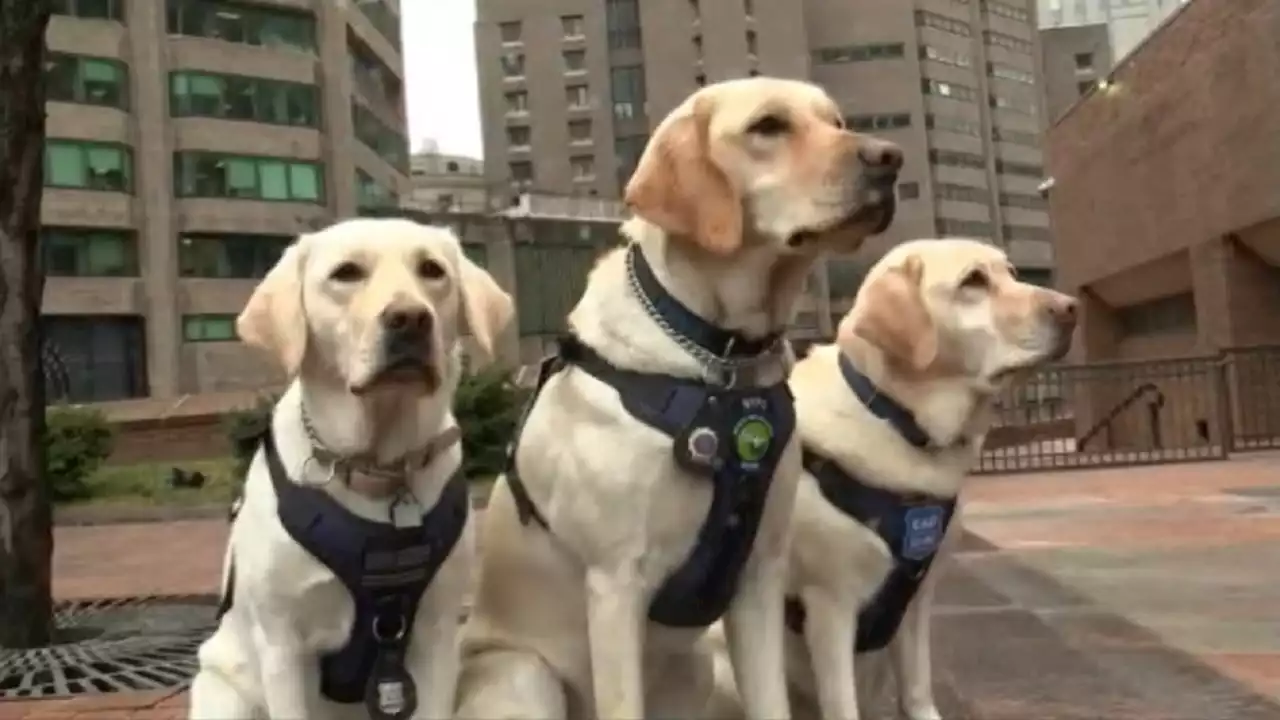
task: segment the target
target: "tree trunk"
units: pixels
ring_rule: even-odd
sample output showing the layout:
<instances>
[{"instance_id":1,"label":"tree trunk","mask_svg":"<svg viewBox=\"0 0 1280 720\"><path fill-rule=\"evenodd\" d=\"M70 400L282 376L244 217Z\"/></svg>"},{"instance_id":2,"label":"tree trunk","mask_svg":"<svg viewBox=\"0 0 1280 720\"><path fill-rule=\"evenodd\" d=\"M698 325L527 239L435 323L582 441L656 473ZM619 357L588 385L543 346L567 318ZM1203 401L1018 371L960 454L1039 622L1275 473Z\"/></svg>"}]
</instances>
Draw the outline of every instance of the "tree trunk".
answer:
<instances>
[{"instance_id":1,"label":"tree trunk","mask_svg":"<svg viewBox=\"0 0 1280 720\"><path fill-rule=\"evenodd\" d=\"M54 633L51 576L52 550L52 519L48 493L42 478L43 454L40 442L45 423L39 319L44 280L38 256L45 130L45 36L50 14L49 0L0 0L0 647L30 647L49 644Z\"/></svg>"}]
</instances>

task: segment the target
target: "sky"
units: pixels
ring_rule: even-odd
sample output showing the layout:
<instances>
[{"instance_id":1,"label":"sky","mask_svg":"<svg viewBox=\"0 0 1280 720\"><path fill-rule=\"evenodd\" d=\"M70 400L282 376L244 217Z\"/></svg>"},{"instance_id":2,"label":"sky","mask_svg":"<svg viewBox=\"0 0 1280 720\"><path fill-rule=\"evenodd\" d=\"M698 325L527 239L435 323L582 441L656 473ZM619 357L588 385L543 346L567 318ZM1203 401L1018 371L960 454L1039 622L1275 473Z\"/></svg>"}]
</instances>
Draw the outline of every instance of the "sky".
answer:
<instances>
[{"instance_id":1,"label":"sky","mask_svg":"<svg viewBox=\"0 0 1280 720\"><path fill-rule=\"evenodd\" d=\"M482 157L482 144L479 114L473 28L475 17L475 0L401 0L408 116L412 147L416 152L427 138L437 140L441 152Z\"/></svg>"}]
</instances>

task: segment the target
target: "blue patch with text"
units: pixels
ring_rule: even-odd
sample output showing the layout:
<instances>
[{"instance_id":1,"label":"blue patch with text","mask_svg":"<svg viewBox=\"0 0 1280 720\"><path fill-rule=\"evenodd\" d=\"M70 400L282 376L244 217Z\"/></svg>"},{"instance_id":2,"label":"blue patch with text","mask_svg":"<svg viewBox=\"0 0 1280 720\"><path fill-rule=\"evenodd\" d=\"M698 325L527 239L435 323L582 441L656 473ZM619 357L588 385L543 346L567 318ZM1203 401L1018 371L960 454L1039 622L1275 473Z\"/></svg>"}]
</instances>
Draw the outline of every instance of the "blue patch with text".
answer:
<instances>
[{"instance_id":1,"label":"blue patch with text","mask_svg":"<svg viewBox=\"0 0 1280 720\"><path fill-rule=\"evenodd\" d=\"M913 507L907 510L904 519L905 530L902 543L901 554L905 559L919 561L933 556L939 549L945 530L945 509L941 506L932 505Z\"/></svg>"}]
</instances>

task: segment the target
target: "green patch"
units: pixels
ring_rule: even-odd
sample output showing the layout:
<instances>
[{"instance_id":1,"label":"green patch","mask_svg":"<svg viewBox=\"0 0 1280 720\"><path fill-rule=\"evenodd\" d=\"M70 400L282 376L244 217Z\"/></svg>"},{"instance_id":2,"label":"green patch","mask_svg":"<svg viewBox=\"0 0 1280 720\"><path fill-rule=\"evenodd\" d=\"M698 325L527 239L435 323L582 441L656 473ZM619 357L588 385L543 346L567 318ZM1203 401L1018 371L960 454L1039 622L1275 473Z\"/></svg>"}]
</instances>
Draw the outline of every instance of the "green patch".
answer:
<instances>
[{"instance_id":1,"label":"green patch","mask_svg":"<svg viewBox=\"0 0 1280 720\"><path fill-rule=\"evenodd\" d=\"M737 453L742 462L757 463L761 461L769 451L773 437L773 429L771 424L761 416L752 415L741 420L734 428L734 440Z\"/></svg>"},{"instance_id":2,"label":"green patch","mask_svg":"<svg viewBox=\"0 0 1280 720\"><path fill-rule=\"evenodd\" d=\"M74 504L114 504L183 506L229 504L237 493L240 483L235 472L235 461L230 458L189 461L177 463L148 463L133 465L103 466L85 479L85 497ZM173 467L178 467L189 475L198 471L206 477L201 488L174 488L169 479Z\"/></svg>"}]
</instances>

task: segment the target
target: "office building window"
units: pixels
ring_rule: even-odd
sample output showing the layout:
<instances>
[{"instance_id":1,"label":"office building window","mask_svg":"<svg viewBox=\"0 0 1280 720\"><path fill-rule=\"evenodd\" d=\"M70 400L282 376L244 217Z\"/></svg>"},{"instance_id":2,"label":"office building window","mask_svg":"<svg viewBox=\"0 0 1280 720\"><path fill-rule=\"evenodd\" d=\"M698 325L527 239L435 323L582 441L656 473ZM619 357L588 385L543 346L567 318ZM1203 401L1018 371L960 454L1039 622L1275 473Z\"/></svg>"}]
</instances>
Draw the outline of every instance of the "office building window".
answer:
<instances>
[{"instance_id":1,"label":"office building window","mask_svg":"<svg viewBox=\"0 0 1280 720\"><path fill-rule=\"evenodd\" d=\"M950 183L936 183L934 187L936 199L971 203L990 204L991 194L988 189Z\"/></svg>"},{"instance_id":2,"label":"office building window","mask_svg":"<svg viewBox=\"0 0 1280 720\"><path fill-rule=\"evenodd\" d=\"M400 196L396 191L381 184L370 175L358 167L355 172L355 184L358 210L367 210L373 208L395 208L400 206Z\"/></svg>"},{"instance_id":3,"label":"office building window","mask_svg":"<svg viewBox=\"0 0 1280 720\"><path fill-rule=\"evenodd\" d=\"M1018 22L1030 22L1030 15L1026 8L1012 5L994 0L983 0L982 7L988 14L1004 18Z\"/></svg>"},{"instance_id":4,"label":"office building window","mask_svg":"<svg viewBox=\"0 0 1280 720\"><path fill-rule=\"evenodd\" d=\"M905 56L905 45L901 43L880 43L820 48L813 52L813 62L820 64L835 64L842 63L900 59Z\"/></svg>"},{"instance_id":5,"label":"office building window","mask_svg":"<svg viewBox=\"0 0 1280 720\"><path fill-rule=\"evenodd\" d=\"M928 155L930 164L975 169L985 169L986 162L984 157L976 154L957 151L930 149Z\"/></svg>"},{"instance_id":6,"label":"office building window","mask_svg":"<svg viewBox=\"0 0 1280 720\"><path fill-rule=\"evenodd\" d=\"M1002 227L1007 240L1023 240L1047 242L1051 240L1051 235L1050 231L1047 227L1014 225L1007 224Z\"/></svg>"},{"instance_id":7,"label":"office building window","mask_svg":"<svg viewBox=\"0 0 1280 720\"><path fill-rule=\"evenodd\" d=\"M324 203L323 165L317 162L284 158L243 156L198 151L174 152L174 180L176 196L318 203Z\"/></svg>"},{"instance_id":8,"label":"office building window","mask_svg":"<svg viewBox=\"0 0 1280 720\"><path fill-rule=\"evenodd\" d=\"M518 52L509 52L503 54L500 59L503 77L507 79L516 79L523 78L525 74L525 58L523 54Z\"/></svg>"},{"instance_id":9,"label":"office building window","mask_svg":"<svg viewBox=\"0 0 1280 720\"><path fill-rule=\"evenodd\" d=\"M520 44L522 41L522 23L518 21L499 22L499 32L501 40L503 44Z\"/></svg>"},{"instance_id":10,"label":"office building window","mask_svg":"<svg viewBox=\"0 0 1280 720\"><path fill-rule=\"evenodd\" d=\"M995 78L1002 79L1029 85L1035 84L1035 78L1032 72L1009 66L993 63L988 63L988 76Z\"/></svg>"},{"instance_id":11,"label":"office building window","mask_svg":"<svg viewBox=\"0 0 1280 720\"><path fill-rule=\"evenodd\" d=\"M987 45L994 47L999 47L1010 51L1028 55L1033 53L1033 44L1028 41L1001 33L990 31L984 31L984 38Z\"/></svg>"},{"instance_id":12,"label":"office building window","mask_svg":"<svg viewBox=\"0 0 1280 720\"><path fill-rule=\"evenodd\" d=\"M642 118L645 116L645 105L647 100L644 69L641 65L613 67L611 71L611 86L613 97L613 111L615 118L622 120Z\"/></svg>"},{"instance_id":13,"label":"office building window","mask_svg":"<svg viewBox=\"0 0 1280 720\"><path fill-rule=\"evenodd\" d=\"M963 37L970 37L972 32L969 22L936 13L918 10L915 13L915 22L918 27L927 27Z\"/></svg>"},{"instance_id":14,"label":"office building window","mask_svg":"<svg viewBox=\"0 0 1280 720\"><path fill-rule=\"evenodd\" d=\"M1039 148L1041 143L1041 139L1039 134L1032 132L1007 129L995 124L992 129L993 139L997 141L1002 142L1030 147Z\"/></svg>"},{"instance_id":15,"label":"office building window","mask_svg":"<svg viewBox=\"0 0 1280 720\"><path fill-rule=\"evenodd\" d=\"M372 111L360 104L353 101L351 105L352 121L356 138L390 165L408 175L409 167L409 153L407 137L383 123Z\"/></svg>"},{"instance_id":16,"label":"office building window","mask_svg":"<svg viewBox=\"0 0 1280 720\"><path fill-rule=\"evenodd\" d=\"M285 49L308 52L316 52L316 18L308 12L287 10L282 8L213 0L168 0L167 15L167 27L170 34L192 36L277 49Z\"/></svg>"},{"instance_id":17,"label":"office building window","mask_svg":"<svg viewBox=\"0 0 1280 720\"><path fill-rule=\"evenodd\" d=\"M754 4L753 0L743 0L743 4L744 14L750 17L754 15Z\"/></svg>"},{"instance_id":18,"label":"office building window","mask_svg":"<svg viewBox=\"0 0 1280 720\"><path fill-rule=\"evenodd\" d=\"M746 33L746 37L747 51L749 55L758 55L758 38L756 32L749 29Z\"/></svg>"},{"instance_id":19,"label":"office building window","mask_svg":"<svg viewBox=\"0 0 1280 720\"><path fill-rule=\"evenodd\" d=\"M147 396L148 390L144 320L136 316L87 315L43 315L40 320L47 348L61 359L66 369L68 382L65 388L46 387L52 390L48 399L80 403L99 402Z\"/></svg>"},{"instance_id":20,"label":"office building window","mask_svg":"<svg viewBox=\"0 0 1280 720\"><path fill-rule=\"evenodd\" d=\"M972 66L972 60L969 54L956 50L925 45L920 48L920 55L922 59L956 67L967 68Z\"/></svg>"},{"instance_id":21,"label":"office building window","mask_svg":"<svg viewBox=\"0 0 1280 720\"><path fill-rule=\"evenodd\" d=\"M638 4L638 0L606 0L605 4L607 35L607 41L609 49L639 49L641 45L641 28Z\"/></svg>"},{"instance_id":22,"label":"office building window","mask_svg":"<svg viewBox=\"0 0 1280 720\"><path fill-rule=\"evenodd\" d=\"M57 53L48 53L46 61L47 100L53 101L86 104L128 109L129 104L128 71L126 64L117 60Z\"/></svg>"},{"instance_id":23,"label":"office building window","mask_svg":"<svg viewBox=\"0 0 1280 720\"><path fill-rule=\"evenodd\" d=\"M510 126L506 128L508 144L513 149L530 147L531 141L531 130L529 126L518 125L520 126Z\"/></svg>"},{"instance_id":24,"label":"office building window","mask_svg":"<svg viewBox=\"0 0 1280 720\"><path fill-rule=\"evenodd\" d=\"M564 68L565 73L580 73L585 71L586 65L585 51L581 50L567 50L562 53Z\"/></svg>"},{"instance_id":25,"label":"office building window","mask_svg":"<svg viewBox=\"0 0 1280 720\"><path fill-rule=\"evenodd\" d=\"M113 143L55 139L48 139L45 144L44 185L51 188L82 189L132 193L132 151L129 147Z\"/></svg>"},{"instance_id":26,"label":"office building window","mask_svg":"<svg viewBox=\"0 0 1280 720\"><path fill-rule=\"evenodd\" d=\"M136 235L133 231L90 228L70 228L46 226L41 229L41 254L46 274L52 277L135 277L139 275Z\"/></svg>"},{"instance_id":27,"label":"office building window","mask_svg":"<svg viewBox=\"0 0 1280 720\"><path fill-rule=\"evenodd\" d=\"M1194 330L1196 326L1196 311L1193 293L1187 292L1117 308L1116 318L1123 334L1127 336L1159 334Z\"/></svg>"},{"instance_id":28,"label":"office building window","mask_svg":"<svg viewBox=\"0 0 1280 720\"><path fill-rule=\"evenodd\" d=\"M240 279L261 279L275 265L285 250L294 240L292 236L222 233L185 233L178 238L179 272L182 277L197 278Z\"/></svg>"},{"instance_id":29,"label":"office building window","mask_svg":"<svg viewBox=\"0 0 1280 720\"><path fill-rule=\"evenodd\" d=\"M1094 65L1094 54L1091 52L1075 53L1074 56L1075 67L1080 70L1092 70Z\"/></svg>"},{"instance_id":30,"label":"office building window","mask_svg":"<svg viewBox=\"0 0 1280 720\"><path fill-rule=\"evenodd\" d=\"M356 36L349 33L347 47L353 86L359 95L365 100L378 102L391 113L398 115L402 112L403 83L399 76Z\"/></svg>"},{"instance_id":31,"label":"office building window","mask_svg":"<svg viewBox=\"0 0 1280 720\"><path fill-rule=\"evenodd\" d=\"M585 24L583 15L567 15L561 17L562 34L565 39L580 39L585 37Z\"/></svg>"},{"instance_id":32,"label":"office building window","mask_svg":"<svg viewBox=\"0 0 1280 720\"><path fill-rule=\"evenodd\" d=\"M398 50L402 48L401 31L401 23L399 15L389 6L385 0L360 0L355 3L378 32Z\"/></svg>"},{"instance_id":33,"label":"office building window","mask_svg":"<svg viewBox=\"0 0 1280 720\"><path fill-rule=\"evenodd\" d=\"M615 142L615 154L618 164L618 183L620 190L625 187L636 167L647 143L648 135L636 135L617 138Z\"/></svg>"},{"instance_id":34,"label":"office building window","mask_svg":"<svg viewBox=\"0 0 1280 720\"><path fill-rule=\"evenodd\" d=\"M900 182L897 187L897 196L899 200L909 200L919 198L920 194L920 186L918 182Z\"/></svg>"},{"instance_id":35,"label":"office building window","mask_svg":"<svg viewBox=\"0 0 1280 720\"><path fill-rule=\"evenodd\" d=\"M566 101L570 109L582 109L590 107L590 100L588 86L584 85L571 85L566 88Z\"/></svg>"},{"instance_id":36,"label":"office building window","mask_svg":"<svg viewBox=\"0 0 1280 720\"><path fill-rule=\"evenodd\" d=\"M170 112L175 117L194 116L292 126L317 128L320 124L320 90L315 85L259 78L185 71L170 73Z\"/></svg>"},{"instance_id":37,"label":"office building window","mask_svg":"<svg viewBox=\"0 0 1280 720\"><path fill-rule=\"evenodd\" d=\"M960 220L944 218L937 218L935 224L935 230L941 237L968 237L980 239L991 239L994 235L994 227L990 222Z\"/></svg>"},{"instance_id":38,"label":"office building window","mask_svg":"<svg viewBox=\"0 0 1280 720\"><path fill-rule=\"evenodd\" d=\"M571 172L575 181L586 181L593 180L595 176L594 156L575 156L570 158Z\"/></svg>"},{"instance_id":39,"label":"office building window","mask_svg":"<svg viewBox=\"0 0 1280 720\"><path fill-rule=\"evenodd\" d=\"M528 112L528 94L524 91L511 92L505 93L506 109L507 114L523 114Z\"/></svg>"},{"instance_id":40,"label":"office building window","mask_svg":"<svg viewBox=\"0 0 1280 720\"><path fill-rule=\"evenodd\" d=\"M1035 100L1021 98L999 93L992 93L989 98L990 107L1031 116L1033 117L1037 115L1037 109Z\"/></svg>"},{"instance_id":41,"label":"office building window","mask_svg":"<svg viewBox=\"0 0 1280 720\"><path fill-rule=\"evenodd\" d=\"M975 120L945 115L927 114L926 119L926 127L930 129L973 137L982 137L981 125Z\"/></svg>"},{"instance_id":42,"label":"office building window","mask_svg":"<svg viewBox=\"0 0 1280 720\"><path fill-rule=\"evenodd\" d=\"M927 94L965 102L974 102L977 98L977 92L974 88L954 83L929 79L922 79L922 91Z\"/></svg>"},{"instance_id":43,"label":"office building window","mask_svg":"<svg viewBox=\"0 0 1280 720\"><path fill-rule=\"evenodd\" d=\"M1044 170L1043 166L997 160L995 164L998 173L1006 173L1012 175L1039 178L1044 177Z\"/></svg>"},{"instance_id":44,"label":"office building window","mask_svg":"<svg viewBox=\"0 0 1280 720\"><path fill-rule=\"evenodd\" d=\"M98 19L113 20L123 22L125 18L124 7L128 0L52 0L51 9L53 14L89 19Z\"/></svg>"},{"instance_id":45,"label":"office building window","mask_svg":"<svg viewBox=\"0 0 1280 720\"><path fill-rule=\"evenodd\" d=\"M911 117L909 113L893 113L891 114L868 114L847 116L844 120L847 128L857 132L868 132L880 130L889 130L909 127L911 123Z\"/></svg>"},{"instance_id":46,"label":"office building window","mask_svg":"<svg viewBox=\"0 0 1280 720\"><path fill-rule=\"evenodd\" d=\"M1007 207L1041 211L1047 210L1048 204L1046 199L1038 195L1019 193L1005 193L1001 192L999 197L1001 205Z\"/></svg>"},{"instance_id":47,"label":"office building window","mask_svg":"<svg viewBox=\"0 0 1280 720\"><path fill-rule=\"evenodd\" d=\"M231 314L189 314L183 316L183 338L185 342L222 342L238 340L235 326L236 316Z\"/></svg>"},{"instance_id":48,"label":"office building window","mask_svg":"<svg viewBox=\"0 0 1280 720\"><path fill-rule=\"evenodd\" d=\"M579 144L592 142L593 136L593 129L591 120L574 120L568 122L568 135L571 142Z\"/></svg>"},{"instance_id":49,"label":"office building window","mask_svg":"<svg viewBox=\"0 0 1280 720\"><path fill-rule=\"evenodd\" d=\"M510 171L513 181L521 183L533 182L535 176L533 163L529 161L518 161L509 163Z\"/></svg>"}]
</instances>

